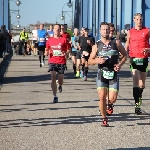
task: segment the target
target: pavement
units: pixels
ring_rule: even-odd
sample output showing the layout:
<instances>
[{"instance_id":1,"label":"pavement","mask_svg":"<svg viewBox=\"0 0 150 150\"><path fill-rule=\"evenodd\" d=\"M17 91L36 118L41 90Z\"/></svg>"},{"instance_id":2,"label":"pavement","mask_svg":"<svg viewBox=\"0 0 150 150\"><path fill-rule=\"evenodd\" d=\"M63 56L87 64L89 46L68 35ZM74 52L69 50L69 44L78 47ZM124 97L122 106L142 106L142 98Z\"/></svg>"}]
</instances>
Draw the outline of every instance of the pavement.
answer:
<instances>
[{"instance_id":1,"label":"pavement","mask_svg":"<svg viewBox=\"0 0 150 150\"><path fill-rule=\"evenodd\" d=\"M26 56L27 57L19 56L13 56L4 76L3 83L0 93L0 150L150 150L150 95L149 91L150 85L150 75L149 73L146 82L146 87L143 94L143 103L142 107L143 115L134 115L134 101L132 95L132 79L129 70L129 66L128 62L123 66L120 72L120 90L117 101L114 108L114 114L108 118L110 127L101 127L101 117L98 112L98 97L96 89L95 77L96 77L97 66L90 66L88 82L81 79L77 79L73 78L72 64L68 60L68 69L65 74L65 78L62 93L58 93L59 103L55 104L52 103L53 97L50 82L50 73L47 72L48 67L47 63L43 68L39 67L38 57Z\"/></svg>"}]
</instances>

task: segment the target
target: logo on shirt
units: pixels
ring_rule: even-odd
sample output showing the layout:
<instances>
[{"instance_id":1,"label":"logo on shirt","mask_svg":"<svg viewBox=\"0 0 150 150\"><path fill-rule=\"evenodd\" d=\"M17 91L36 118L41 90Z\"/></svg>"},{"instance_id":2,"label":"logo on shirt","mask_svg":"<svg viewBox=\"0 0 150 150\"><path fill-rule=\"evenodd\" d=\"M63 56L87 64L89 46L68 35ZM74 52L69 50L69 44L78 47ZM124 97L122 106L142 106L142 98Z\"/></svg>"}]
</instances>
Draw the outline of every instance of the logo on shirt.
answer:
<instances>
[{"instance_id":1,"label":"logo on shirt","mask_svg":"<svg viewBox=\"0 0 150 150\"><path fill-rule=\"evenodd\" d=\"M143 32L142 37L144 37L145 36Z\"/></svg>"}]
</instances>

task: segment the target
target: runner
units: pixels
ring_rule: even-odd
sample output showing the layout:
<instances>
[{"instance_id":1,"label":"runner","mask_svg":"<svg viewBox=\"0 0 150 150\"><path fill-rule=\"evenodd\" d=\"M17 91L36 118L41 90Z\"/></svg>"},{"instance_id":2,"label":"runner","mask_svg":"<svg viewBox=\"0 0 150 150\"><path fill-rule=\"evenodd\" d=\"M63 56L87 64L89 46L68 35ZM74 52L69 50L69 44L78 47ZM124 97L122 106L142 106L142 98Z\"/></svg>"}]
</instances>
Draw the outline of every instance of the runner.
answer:
<instances>
[{"instance_id":1,"label":"runner","mask_svg":"<svg viewBox=\"0 0 150 150\"><path fill-rule=\"evenodd\" d=\"M81 36L79 39L79 45L81 49L82 61L82 67L81 76L83 76L85 82L86 80L87 82L88 67L88 61L92 48L93 43L94 45L94 41L92 40L93 38L88 36L88 33L89 29L85 28L84 31L84 36Z\"/></svg>"},{"instance_id":2,"label":"runner","mask_svg":"<svg viewBox=\"0 0 150 150\"><path fill-rule=\"evenodd\" d=\"M40 67L41 67L45 64L44 60L45 56L44 54L46 45L46 30L44 29L44 25L42 24L40 24L40 29L38 31L38 45L39 55ZM43 60L42 58L43 56Z\"/></svg>"},{"instance_id":3,"label":"runner","mask_svg":"<svg viewBox=\"0 0 150 150\"><path fill-rule=\"evenodd\" d=\"M50 29L46 31L48 32L47 33L48 37L53 37L54 34L53 29L53 25L50 25Z\"/></svg>"},{"instance_id":4,"label":"runner","mask_svg":"<svg viewBox=\"0 0 150 150\"><path fill-rule=\"evenodd\" d=\"M149 46L150 30L147 28L142 26L142 23L143 19L142 14L138 13L134 15L134 17L135 27L129 30L127 37L126 46L125 46L127 51L129 52L130 62L130 66L131 72L133 79L133 95L135 102L135 113L137 114L141 114L142 112L140 107L142 103L142 94L145 87L145 82L148 70L148 58Z\"/></svg>"},{"instance_id":5,"label":"runner","mask_svg":"<svg viewBox=\"0 0 150 150\"><path fill-rule=\"evenodd\" d=\"M80 31L80 35L76 36L75 39L75 45L79 45L76 47L77 51L76 57L77 61L77 70L76 77L80 77L80 73L81 59L81 53L79 43L79 38L80 36L84 36L84 29L86 28L82 27L82 29ZM83 77L83 75L81 72L81 77Z\"/></svg>"},{"instance_id":6,"label":"runner","mask_svg":"<svg viewBox=\"0 0 150 150\"><path fill-rule=\"evenodd\" d=\"M66 50L70 50L71 46L72 45L68 43L71 43L71 38L69 34L69 32L68 34L65 30L65 25L61 24L61 32L60 33L62 37L66 38L68 44L66 45L69 47L65 47L68 49ZM69 54L70 52L66 55L66 59L70 58L69 57ZM66 66L66 71L67 69L67 64Z\"/></svg>"},{"instance_id":7,"label":"runner","mask_svg":"<svg viewBox=\"0 0 150 150\"><path fill-rule=\"evenodd\" d=\"M110 32L109 37L113 39L115 39L114 35L115 29L114 24L113 23L109 23Z\"/></svg>"},{"instance_id":8,"label":"runner","mask_svg":"<svg viewBox=\"0 0 150 150\"><path fill-rule=\"evenodd\" d=\"M78 70L78 75L79 74L79 70L78 69L77 71L78 67L76 67L77 65L77 61L76 57L78 46L77 44L76 46L75 40L78 35L78 30L76 27L74 30L74 35L75 36L71 37L71 44L72 50L71 48L72 51L71 56L72 54L73 67L74 73L74 77L76 77L77 72ZM77 68L77 69L76 69L76 68Z\"/></svg>"},{"instance_id":9,"label":"runner","mask_svg":"<svg viewBox=\"0 0 150 150\"><path fill-rule=\"evenodd\" d=\"M106 116L106 99L107 89L108 91L108 98L109 102L108 107L112 108L113 103L116 101L118 93L119 87L119 80L117 74L121 67L125 62L127 58L126 53L126 52L120 41L115 39L111 39L109 36L110 33L109 24L105 22L102 22L100 25L100 29L101 39L98 41L96 43L92 48L92 52L89 59L88 63L91 65L93 65L98 64L97 83L97 88L100 101L99 102L99 106L100 112L102 116L103 122L102 121L102 126L109 126L108 124L108 120ZM120 51L123 56L122 60L118 63L119 55L119 53ZM98 57L95 56L98 55Z\"/></svg>"},{"instance_id":10,"label":"runner","mask_svg":"<svg viewBox=\"0 0 150 150\"><path fill-rule=\"evenodd\" d=\"M62 90L62 86L64 77L65 66L66 62L66 53L70 52L68 51L67 50L67 43L66 38L61 37L60 32L60 25L56 24L55 26L54 24L54 37L49 38L46 44L46 50L47 50L49 55L50 55L48 62L49 62L49 66L51 73L51 89L52 87L54 97L53 102L56 103L58 102L57 91L56 74L57 71L58 77L58 85L59 85L58 89L61 94Z\"/></svg>"},{"instance_id":11,"label":"runner","mask_svg":"<svg viewBox=\"0 0 150 150\"><path fill-rule=\"evenodd\" d=\"M36 26L35 26L33 31L32 29L32 44L34 48L33 49L33 55L36 56L37 54L38 43L37 42L38 39L38 35L37 31L38 31Z\"/></svg>"}]
</instances>

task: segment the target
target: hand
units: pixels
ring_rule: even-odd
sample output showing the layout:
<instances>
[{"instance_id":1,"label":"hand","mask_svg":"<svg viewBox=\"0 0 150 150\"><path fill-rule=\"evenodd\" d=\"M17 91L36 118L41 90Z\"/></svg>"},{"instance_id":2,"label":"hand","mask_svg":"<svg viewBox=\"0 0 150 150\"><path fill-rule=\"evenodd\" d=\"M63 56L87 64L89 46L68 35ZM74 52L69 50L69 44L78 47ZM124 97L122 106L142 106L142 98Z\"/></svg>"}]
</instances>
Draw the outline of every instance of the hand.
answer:
<instances>
[{"instance_id":1,"label":"hand","mask_svg":"<svg viewBox=\"0 0 150 150\"><path fill-rule=\"evenodd\" d=\"M106 59L102 57L100 57L96 58L96 60L97 64L101 64L105 63Z\"/></svg>"},{"instance_id":2,"label":"hand","mask_svg":"<svg viewBox=\"0 0 150 150\"><path fill-rule=\"evenodd\" d=\"M116 66L113 68L115 69L113 70L118 72L121 68L122 67L118 64L113 65Z\"/></svg>"},{"instance_id":3,"label":"hand","mask_svg":"<svg viewBox=\"0 0 150 150\"><path fill-rule=\"evenodd\" d=\"M142 51L144 55L148 55L146 54L150 53L150 49L148 48L144 48L144 50Z\"/></svg>"}]
</instances>

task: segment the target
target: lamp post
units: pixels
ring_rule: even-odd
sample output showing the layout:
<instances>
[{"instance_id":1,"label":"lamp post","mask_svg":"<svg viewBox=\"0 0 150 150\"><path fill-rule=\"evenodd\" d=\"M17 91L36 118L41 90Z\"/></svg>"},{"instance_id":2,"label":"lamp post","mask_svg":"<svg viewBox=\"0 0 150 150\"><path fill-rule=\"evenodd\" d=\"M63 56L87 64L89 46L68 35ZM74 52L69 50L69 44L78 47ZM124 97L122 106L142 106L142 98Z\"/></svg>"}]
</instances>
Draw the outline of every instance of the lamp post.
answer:
<instances>
[{"instance_id":1,"label":"lamp post","mask_svg":"<svg viewBox=\"0 0 150 150\"><path fill-rule=\"evenodd\" d=\"M62 20L64 20L64 25L65 23L65 14L67 14L71 19L71 16L66 12L71 12L69 11L63 11L63 15L59 18Z\"/></svg>"},{"instance_id":2,"label":"lamp post","mask_svg":"<svg viewBox=\"0 0 150 150\"><path fill-rule=\"evenodd\" d=\"M63 10L65 5L66 5L66 2L62 8L62 14L61 18L63 18L61 20L65 19L64 16L64 12L72 12L72 29L73 31L73 2L70 1L72 0L69 0L69 2L67 4L68 7L71 8L72 8L72 11L65 11Z\"/></svg>"},{"instance_id":3,"label":"lamp post","mask_svg":"<svg viewBox=\"0 0 150 150\"><path fill-rule=\"evenodd\" d=\"M20 13L19 7L21 3L21 1L19 0L14 1L14 0L9 0L8 2L10 7L10 2L11 1L16 2L14 3L18 6L18 10L10 10L10 8L9 9L9 27L11 23L11 14L12 13L15 13L16 14L16 18L19 19L20 19L21 15L20 17L19 11ZM20 27L19 22L18 20L18 24L17 27L19 28ZM17 14L14 12L19 12ZM11 13L10 13L10 12L11 12Z\"/></svg>"}]
</instances>

